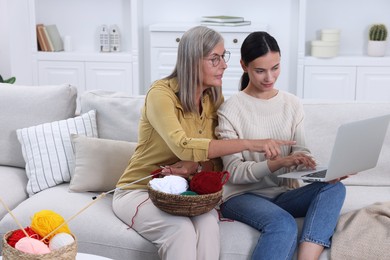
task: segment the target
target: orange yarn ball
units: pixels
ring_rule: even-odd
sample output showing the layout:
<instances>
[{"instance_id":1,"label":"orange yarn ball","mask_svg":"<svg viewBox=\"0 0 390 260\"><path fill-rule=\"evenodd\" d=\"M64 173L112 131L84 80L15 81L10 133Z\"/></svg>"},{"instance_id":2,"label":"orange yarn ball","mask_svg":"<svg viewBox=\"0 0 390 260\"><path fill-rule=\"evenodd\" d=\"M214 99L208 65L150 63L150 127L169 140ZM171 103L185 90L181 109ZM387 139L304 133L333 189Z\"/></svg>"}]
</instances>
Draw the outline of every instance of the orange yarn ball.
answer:
<instances>
[{"instance_id":1,"label":"orange yarn ball","mask_svg":"<svg viewBox=\"0 0 390 260\"><path fill-rule=\"evenodd\" d=\"M31 228L38 234L42 237L47 237L45 236L50 235L46 238L49 240L55 235L59 233L66 233L71 234L71 233L67 224L63 224L65 221L62 216L53 211L49 210L42 210L42 211L35 213L32 219ZM61 224L63 226L59 228L58 228Z\"/></svg>"}]
</instances>

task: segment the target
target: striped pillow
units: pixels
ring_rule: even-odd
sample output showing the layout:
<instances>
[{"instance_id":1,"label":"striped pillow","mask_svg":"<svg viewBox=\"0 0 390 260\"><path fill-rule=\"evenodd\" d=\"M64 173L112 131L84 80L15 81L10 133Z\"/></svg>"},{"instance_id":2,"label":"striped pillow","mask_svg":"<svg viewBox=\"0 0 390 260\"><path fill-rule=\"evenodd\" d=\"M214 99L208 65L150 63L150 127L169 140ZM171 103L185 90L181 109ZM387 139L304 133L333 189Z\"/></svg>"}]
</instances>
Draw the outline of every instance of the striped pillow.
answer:
<instances>
[{"instance_id":1,"label":"striped pillow","mask_svg":"<svg viewBox=\"0 0 390 260\"><path fill-rule=\"evenodd\" d=\"M28 194L32 195L46 189L65 182L69 182L75 166L74 157L74 153L70 137L73 134L84 135L90 137L98 137L96 119L96 113L94 109L89 112L76 117L16 130L18 139L21 144L23 156L26 163L26 173L29 179L27 186L27 190Z\"/></svg>"}]
</instances>

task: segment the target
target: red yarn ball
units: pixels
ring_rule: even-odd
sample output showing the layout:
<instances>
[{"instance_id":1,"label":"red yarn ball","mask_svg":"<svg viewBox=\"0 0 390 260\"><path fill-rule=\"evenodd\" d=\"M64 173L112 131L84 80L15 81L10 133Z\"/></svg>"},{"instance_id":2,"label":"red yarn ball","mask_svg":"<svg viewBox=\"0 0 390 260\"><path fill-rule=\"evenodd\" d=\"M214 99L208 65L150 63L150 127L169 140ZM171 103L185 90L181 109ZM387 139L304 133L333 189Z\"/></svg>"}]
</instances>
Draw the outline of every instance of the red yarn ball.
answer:
<instances>
[{"instance_id":1,"label":"red yarn ball","mask_svg":"<svg viewBox=\"0 0 390 260\"><path fill-rule=\"evenodd\" d=\"M24 234L23 230L19 229L20 230L15 230L7 239L8 244L11 246L15 248L15 245L21 238L26 237L25 232ZM30 227L27 227L24 229L29 236L30 237L40 240L41 238L37 233L33 231Z\"/></svg>"},{"instance_id":2,"label":"red yarn ball","mask_svg":"<svg viewBox=\"0 0 390 260\"><path fill-rule=\"evenodd\" d=\"M230 176L229 172L225 171L223 172L202 172L198 173L194 176L190 182L190 190L197 193L198 194L208 194L217 192L221 190L223 185L226 183Z\"/></svg>"}]
</instances>

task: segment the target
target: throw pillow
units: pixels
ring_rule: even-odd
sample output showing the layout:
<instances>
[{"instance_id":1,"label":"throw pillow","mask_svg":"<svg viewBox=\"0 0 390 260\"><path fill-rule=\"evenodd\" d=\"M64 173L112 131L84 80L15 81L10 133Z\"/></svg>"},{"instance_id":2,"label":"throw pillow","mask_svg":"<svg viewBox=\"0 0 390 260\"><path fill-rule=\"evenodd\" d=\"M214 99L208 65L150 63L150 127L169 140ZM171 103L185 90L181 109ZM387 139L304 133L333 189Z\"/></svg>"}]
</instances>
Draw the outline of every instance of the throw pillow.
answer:
<instances>
[{"instance_id":1,"label":"throw pillow","mask_svg":"<svg viewBox=\"0 0 390 260\"><path fill-rule=\"evenodd\" d=\"M120 92L116 92L100 90L84 91L80 97L80 103L81 113L83 113L93 109L97 111L97 119L99 126L98 132L99 138L128 141L131 142L138 142L138 127L141 114L141 109L143 108L145 101L145 96L135 96Z\"/></svg>"},{"instance_id":2,"label":"throw pillow","mask_svg":"<svg viewBox=\"0 0 390 260\"><path fill-rule=\"evenodd\" d=\"M72 135L71 139L75 150L75 170L70 183L69 190L75 192L98 191L109 191L114 189L120 177L123 173L128 164L129 160L134 152L137 144L133 142L121 141L106 139L92 138L79 135Z\"/></svg>"},{"instance_id":3,"label":"throw pillow","mask_svg":"<svg viewBox=\"0 0 390 260\"><path fill-rule=\"evenodd\" d=\"M74 168L74 153L70 138L72 133L94 137L97 137L96 112L92 110L89 112L76 117L30 127L16 130L17 136L22 148L22 152L26 165L26 172L28 177L27 192L31 195L64 182L69 182L71 178L71 173Z\"/></svg>"},{"instance_id":4,"label":"throw pillow","mask_svg":"<svg viewBox=\"0 0 390 260\"><path fill-rule=\"evenodd\" d=\"M5 165L23 168L25 167L25 162L22 154L21 147L17 139L16 130L27 127L69 118L74 116L76 110L77 88L73 86L67 85L28 86L11 84L4 84L0 83L0 120L1 124L0 131L0 165Z\"/></svg>"}]
</instances>

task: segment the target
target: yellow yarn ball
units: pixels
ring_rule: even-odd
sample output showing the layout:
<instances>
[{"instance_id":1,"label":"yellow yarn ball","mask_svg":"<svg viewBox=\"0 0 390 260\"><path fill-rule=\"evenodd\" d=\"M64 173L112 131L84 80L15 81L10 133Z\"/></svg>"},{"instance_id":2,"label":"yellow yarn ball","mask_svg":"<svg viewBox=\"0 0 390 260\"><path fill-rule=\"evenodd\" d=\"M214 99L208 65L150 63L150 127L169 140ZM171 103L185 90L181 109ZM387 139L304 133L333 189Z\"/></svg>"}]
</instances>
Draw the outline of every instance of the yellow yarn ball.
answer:
<instances>
[{"instance_id":1,"label":"yellow yarn ball","mask_svg":"<svg viewBox=\"0 0 390 260\"><path fill-rule=\"evenodd\" d=\"M36 213L35 213L32 219L31 228L34 231L42 237L46 237L49 233L51 235L46 238L49 240L55 235L59 233L66 233L71 234L71 233L67 224L65 224L51 234L50 233L56 229L58 227L65 222L64 218L60 215L53 211L49 210L42 210Z\"/></svg>"}]
</instances>

